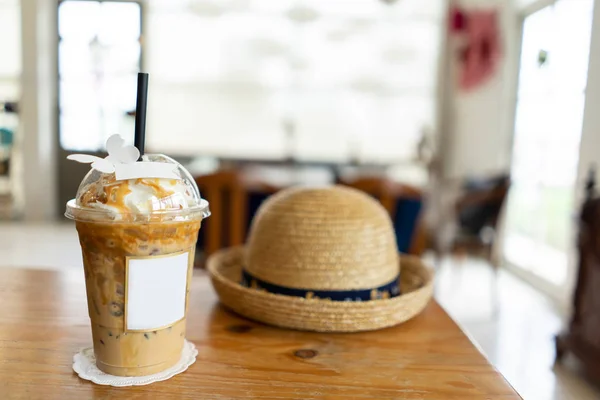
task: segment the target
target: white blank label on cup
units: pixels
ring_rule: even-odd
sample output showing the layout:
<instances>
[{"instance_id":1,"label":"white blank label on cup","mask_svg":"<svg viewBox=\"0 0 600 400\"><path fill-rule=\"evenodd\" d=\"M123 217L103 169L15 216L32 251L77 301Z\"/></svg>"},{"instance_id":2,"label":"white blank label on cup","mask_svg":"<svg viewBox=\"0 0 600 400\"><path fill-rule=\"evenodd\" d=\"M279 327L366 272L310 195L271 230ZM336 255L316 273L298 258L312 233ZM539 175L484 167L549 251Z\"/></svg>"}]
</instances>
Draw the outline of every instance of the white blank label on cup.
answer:
<instances>
[{"instance_id":1,"label":"white blank label on cup","mask_svg":"<svg viewBox=\"0 0 600 400\"><path fill-rule=\"evenodd\" d=\"M129 258L128 263L126 314L126 330L152 330L171 325L183 318L185 314L189 252L170 256L160 256L153 258L145 258L141 259Z\"/></svg>"}]
</instances>

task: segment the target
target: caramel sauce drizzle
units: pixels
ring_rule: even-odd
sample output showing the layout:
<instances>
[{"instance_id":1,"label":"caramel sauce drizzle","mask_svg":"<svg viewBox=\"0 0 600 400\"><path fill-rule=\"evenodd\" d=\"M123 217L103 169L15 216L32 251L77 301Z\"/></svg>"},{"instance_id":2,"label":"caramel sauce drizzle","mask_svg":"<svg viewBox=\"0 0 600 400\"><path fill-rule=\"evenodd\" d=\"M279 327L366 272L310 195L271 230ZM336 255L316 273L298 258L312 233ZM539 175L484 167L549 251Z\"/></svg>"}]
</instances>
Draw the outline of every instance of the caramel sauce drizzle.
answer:
<instances>
[{"instance_id":1,"label":"caramel sauce drizzle","mask_svg":"<svg viewBox=\"0 0 600 400\"><path fill-rule=\"evenodd\" d=\"M137 184L143 185L151 188L158 198L166 198L174 194L175 192L171 190L168 190L162 187L159 182L159 179L155 178L151 179L143 178L139 178L135 180L136 185ZM171 180L172 182L176 182L176 180Z\"/></svg>"},{"instance_id":2,"label":"caramel sauce drizzle","mask_svg":"<svg viewBox=\"0 0 600 400\"><path fill-rule=\"evenodd\" d=\"M115 208L122 214L129 212L128 208L125 203L125 196L132 192L129 187L129 183L125 181L112 185L103 187L104 196L106 199L106 201L102 203Z\"/></svg>"}]
</instances>

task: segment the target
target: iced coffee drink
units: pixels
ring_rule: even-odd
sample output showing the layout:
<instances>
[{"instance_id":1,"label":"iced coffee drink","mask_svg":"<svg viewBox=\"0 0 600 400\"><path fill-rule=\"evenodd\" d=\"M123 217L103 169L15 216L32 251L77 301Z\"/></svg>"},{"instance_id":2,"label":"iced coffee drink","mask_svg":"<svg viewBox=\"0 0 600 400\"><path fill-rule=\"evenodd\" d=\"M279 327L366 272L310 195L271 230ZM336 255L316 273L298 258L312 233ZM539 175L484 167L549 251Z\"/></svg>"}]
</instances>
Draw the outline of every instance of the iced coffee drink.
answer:
<instances>
[{"instance_id":1,"label":"iced coffee drink","mask_svg":"<svg viewBox=\"0 0 600 400\"><path fill-rule=\"evenodd\" d=\"M75 198L68 203L66 215L75 220L83 255L89 316L91 320L94 351L98 368L107 373L120 376L136 376L147 375L162 371L176 364L180 358L184 342L188 296L195 246L202 219L208 215L207 202L202 200L194 182L185 169L177 163L176 168L179 179L147 178L116 180L115 175L91 170L82 183ZM176 163L166 156L152 156L157 161Z\"/></svg>"}]
</instances>

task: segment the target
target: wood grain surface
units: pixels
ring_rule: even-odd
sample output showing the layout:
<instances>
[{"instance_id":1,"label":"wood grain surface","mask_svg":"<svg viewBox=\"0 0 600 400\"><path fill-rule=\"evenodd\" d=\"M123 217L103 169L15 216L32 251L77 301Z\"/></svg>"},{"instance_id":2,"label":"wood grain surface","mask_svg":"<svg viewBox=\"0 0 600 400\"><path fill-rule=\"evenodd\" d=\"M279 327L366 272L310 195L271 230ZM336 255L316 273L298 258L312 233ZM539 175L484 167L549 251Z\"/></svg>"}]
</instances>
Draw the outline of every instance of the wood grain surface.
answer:
<instances>
[{"instance_id":1,"label":"wood grain surface","mask_svg":"<svg viewBox=\"0 0 600 400\"><path fill-rule=\"evenodd\" d=\"M218 303L208 278L198 270L194 277L188 319L188 339L196 344L199 351L198 360L188 371L167 381L139 387L117 388L101 386L80 379L72 370L72 357L81 348L91 345L91 339L82 269L72 269L59 272L21 269L0 269L0 399L145 399L316 398L365 399L521 399L499 373L490 365L458 327L435 302L431 302L421 315L399 326L378 331L354 334L326 334L283 330L248 321L225 310Z\"/></svg>"}]
</instances>

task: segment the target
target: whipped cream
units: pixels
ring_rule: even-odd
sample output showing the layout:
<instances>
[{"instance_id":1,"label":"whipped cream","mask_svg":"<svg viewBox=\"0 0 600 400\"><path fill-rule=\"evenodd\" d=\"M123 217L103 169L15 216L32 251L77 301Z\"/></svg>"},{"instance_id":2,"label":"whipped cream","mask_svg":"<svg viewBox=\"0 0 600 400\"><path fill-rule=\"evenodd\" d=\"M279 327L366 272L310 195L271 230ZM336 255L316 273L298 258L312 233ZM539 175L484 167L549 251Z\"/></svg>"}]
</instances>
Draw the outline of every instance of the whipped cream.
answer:
<instances>
[{"instance_id":1,"label":"whipped cream","mask_svg":"<svg viewBox=\"0 0 600 400\"><path fill-rule=\"evenodd\" d=\"M77 205L82 207L102 210L111 214L114 219L118 219L127 214L150 214L154 212L181 210L187 209L198 205L197 201L194 197L190 187L183 180L150 178L136 179L121 181L114 181L107 177L103 178L91 184L83 190L77 200Z\"/></svg>"}]
</instances>

